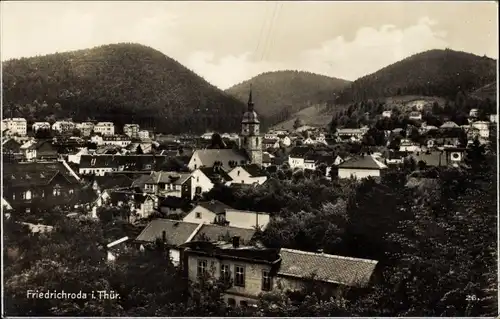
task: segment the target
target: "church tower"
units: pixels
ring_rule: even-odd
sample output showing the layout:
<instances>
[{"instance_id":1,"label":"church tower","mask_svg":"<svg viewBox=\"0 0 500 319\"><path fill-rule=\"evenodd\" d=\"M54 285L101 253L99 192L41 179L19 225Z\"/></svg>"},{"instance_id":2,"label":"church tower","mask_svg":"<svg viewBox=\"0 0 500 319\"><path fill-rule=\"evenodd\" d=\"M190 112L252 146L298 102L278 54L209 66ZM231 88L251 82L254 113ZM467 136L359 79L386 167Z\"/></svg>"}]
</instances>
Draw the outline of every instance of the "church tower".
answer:
<instances>
[{"instance_id":1,"label":"church tower","mask_svg":"<svg viewBox=\"0 0 500 319\"><path fill-rule=\"evenodd\" d=\"M242 121L241 144L242 148L246 150L252 164L262 165L262 140L259 129L260 125L257 114L254 110L254 104L252 100L252 88L250 88L248 103L248 110L244 113Z\"/></svg>"}]
</instances>

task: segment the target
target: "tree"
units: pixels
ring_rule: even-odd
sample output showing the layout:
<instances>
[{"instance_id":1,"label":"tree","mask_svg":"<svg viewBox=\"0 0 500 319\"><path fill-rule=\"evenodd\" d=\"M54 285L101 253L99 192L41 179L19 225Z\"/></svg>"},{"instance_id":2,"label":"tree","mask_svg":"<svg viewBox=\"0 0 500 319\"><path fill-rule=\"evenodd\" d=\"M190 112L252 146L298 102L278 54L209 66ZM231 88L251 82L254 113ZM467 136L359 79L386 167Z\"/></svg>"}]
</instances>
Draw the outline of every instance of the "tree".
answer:
<instances>
[{"instance_id":1,"label":"tree","mask_svg":"<svg viewBox=\"0 0 500 319\"><path fill-rule=\"evenodd\" d=\"M137 155L141 155L145 153L143 151L141 145L138 145L136 148L135 152Z\"/></svg>"}]
</instances>

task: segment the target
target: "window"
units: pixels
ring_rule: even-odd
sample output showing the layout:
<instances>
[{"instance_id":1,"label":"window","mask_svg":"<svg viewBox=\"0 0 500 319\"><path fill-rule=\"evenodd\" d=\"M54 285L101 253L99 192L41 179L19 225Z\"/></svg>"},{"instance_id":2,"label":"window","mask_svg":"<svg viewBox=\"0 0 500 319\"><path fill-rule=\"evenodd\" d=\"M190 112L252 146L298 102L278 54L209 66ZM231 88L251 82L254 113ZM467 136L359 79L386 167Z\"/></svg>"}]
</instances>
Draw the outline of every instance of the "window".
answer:
<instances>
[{"instance_id":1,"label":"window","mask_svg":"<svg viewBox=\"0 0 500 319\"><path fill-rule=\"evenodd\" d=\"M30 190L29 190L25 192L24 195L24 199L29 200L32 198L32 194Z\"/></svg>"},{"instance_id":2,"label":"window","mask_svg":"<svg viewBox=\"0 0 500 319\"><path fill-rule=\"evenodd\" d=\"M59 188L54 188L53 191L53 196L59 196L60 194L61 193Z\"/></svg>"},{"instance_id":3,"label":"window","mask_svg":"<svg viewBox=\"0 0 500 319\"><path fill-rule=\"evenodd\" d=\"M202 191L201 187L196 187L195 191L195 195L196 194L198 195L202 193Z\"/></svg>"},{"instance_id":4,"label":"window","mask_svg":"<svg viewBox=\"0 0 500 319\"><path fill-rule=\"evenodd\" d=\"M228 298L228 304L231 308L232 307L236 306L236 302L234 298Z\"/></svg>"},{"instance_id":5,"label":"window","mask_svg":"<svg viewBox=\"0 0 500 319\"><path fill-rule=\"evenodd\" d=\"M225 264L221 264L220 273L221 271L220 278L225 282L229 282L230 278L230 269L229 265Z\"/></svg>"},{"instance_id":6,"label":"window","mask_svg":"<svg viewBox=\"0 0 500 319\"><path fill-rule=\"evenodd\" d=\"M73 194L74 192L74 190L73 189L69 189L68 193L69 191L69 194Z\"/></svg>"},{"instance_id":7,"label":"window","mask_svg":"<svg viewBox=\"0 0 500 319\"><path fill-rule=\"evenodd\" d=\"M196 218L199 219L201 219L201 212L196 212L195 215L196 213Z\"/></svg>"},{"instance_id":8,"label":"window","mask_svg":"<svg viewBox=\"0 0 500 319\"><path fill-rule=\"evenodd\" d=\"M271 279L270 274L268 271L264 270L262 272L262 291L270 291L271 289Z\"/></svg>"},{"instance_id":9,"label":"window","mask_svg":"<svg viewBox=\"0 0 500 319\"><path fill-rule=\"evenodd\" d=\"M197 169L197 165L195 163L194 168L195 169Z\"/></svg>"},{"instance_id":10,"label":"window","mask_svg":"<svg viewBox=\"0 0 500 319\"><path fill-rule=\"evenodd\" d=\"M256 141L256 146L259 146L259 139L257 136Z\"/></svg>"},{"instance_id":11,"label":"window","mask_svg":"<svg viewBox=\"0 0 500 319\"><path fill-rule=\"evenodd\" d=\"M91 166L95 166L96 160L94 157L91 161Z\"/></svg>"},{"instance_id":12,"label":"window","mask_svg":"<svg viewBox=\"0 0 500 319\"><path fill-rule=\"evenodd\" d=\"M235 266L235 286L244 287L245 287L245 270L243 266Z\"/></svg>"},{"instance_id":13,"label":"window","mask_svg":"<svg viewBox=\"0 0 500 319\"><path fill-rule=\"evenodd\" d=\"M199 182L199 177L196 177L196 182Z\"/></svg>"},{"instance_id":14,"label":"window","mask_svg":"<svg viewBox=\"0 0 500 319\"><path fill-rule=\"evenodd\" d=\"M199 260L198 263L197 272L197 276L200 277L206 274L207 272L207 260Z\"/></svg>"},{"instance_id":15,"label":"window","mask_svg":"<svg viewBox=\"0 0 500 319\"><path fill-rule=\"evenodd\" d=\"M237 171L237 176L240 176L240 170Z\"/></svg>"}]
</instances>

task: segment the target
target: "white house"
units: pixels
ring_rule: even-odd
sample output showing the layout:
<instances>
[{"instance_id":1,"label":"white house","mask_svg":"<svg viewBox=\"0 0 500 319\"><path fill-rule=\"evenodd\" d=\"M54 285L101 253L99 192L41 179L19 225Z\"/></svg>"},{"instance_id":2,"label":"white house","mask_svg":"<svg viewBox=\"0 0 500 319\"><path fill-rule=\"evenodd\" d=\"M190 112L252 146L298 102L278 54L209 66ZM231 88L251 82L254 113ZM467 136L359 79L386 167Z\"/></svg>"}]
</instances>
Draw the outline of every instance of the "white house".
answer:
<instances>
[{"instance_id":1,"label":"white house","mask_svg":"<svg viewBox=\"0 0 500 319\"><path fill-rule=\"evenodd\" d=\"M36 159L36 149L32 147L32 146L36 144L38 142L35 140L30 140L28 141L22 145L21 144L20 150L21 152L24 156L27 161L31 161L35 159Z\"/></svg>"},{"instance_id":2,"label":"white house","mask_svg":"<svg viewBox=\"0 0 500 319\"><path fill-rule=\"evenodd\" d=\"M115 134L115 130L114 125L112 122L98 122L94 127L94 131L95 133L99 133L104 136L111 136Z\"/></svg>"},{"instance_id":3,"label":"white house","mask_svg":"<svg viewBox=\"0 0 500 319\"><path fill-rule=\"evenodd\" d=\"M498 114L490 114L489 117L489 121L492 123L496 123L498 122L497 117L498 119Z\"/></svg>"},{"instance_id":4,"label":"white house","mask_svg":"<svg viewBox=\"0 0 500 319\"><path fill-rule=\"evenodd\" d=\"M8 130L8 134L12 135L25 136L27 135L27 123L26 119L22 118L7 118L2 120L2 131L7 130Z\"/></svg>"},{"instance_id":5,"label":"white house","mask_svg":"<svg viewBox=\"0 0 500 319\"><path fill-rule=\"evenodd\" d=\"M32 131L35 132L39 130L40 129L50 130L51 128L51 127L50 123L46 122L35 122L32 126Z\"/></svg>"},{"instance_id":6,"label":"white house","mask_svg":"<svg viewBox=\"0 0 500 319\"><path fill-rule=\"evenodd\" d=\"M121 147L123 148L128 146L132 142L131 139L127 136L104 136L103 135L101 144L97 144L100 145L109 145Z\"/></svg>"},{"instance_id":7,"label":"white house","mask_svg":"<svg viewBox=\"0 0 500 319\"><path fill-rule=\"evenodd\" d=\"M469 117L478 117L479 113L479 110L474 108L475 109L471 109L469 115Z\"/></svg>"},{"instance_id":8,"label":"white house","mask_svg":"<svg viewBox=\"0 0 500 319\"><path fill-rule=\"evenodd\" d=\"M281 134L279 135L278 136L279 140L281 144L282 144L286 147L290 146L292 142L292 141L288 135L285 135Z\"/></svg>"},{"instance_id":9,"label":"white house","mask_svg":"<svg viewBox=\"0 0 500 319\"><path fill-rule=\"evenodd\" d=\"M490 123L485 121L476 121L471 124L471 126L479 131L479 137L483 139L488 139L489 137L489 131L490 133L489 127Z\"/></svg>"},{"instance_id":10,"label":"white house","mask_svg":"<svg viewBox=\"0 0 500 319\"><path fill-rule=\"evenodd\" d=\"M65 133L70 132L76 128L76 124L74 122L70 121L56 121L52 126L52 130L56 132L63 133Z\"/></svg>"},{"instance_id":11,"label":"white house","mask_svg":"<svg viewBox=\"0 0 500 319\"><path fill-rule=\"evenodd\" d=\"M213 134L215 133L212 132L209 132L205 133L202 135L201 136L202 139L209 140L211 139Z\"/></svg>"},{"instance_id":12,"label":"white house","mask_svg":"<svg viewBox=\"0 0 500 319\"><path fill-rule=\"evenodd\" d=\"M89 155L89 151L86 147L82 147L84 148L80 148L75 154L69 154L68 157L68 162L74 163L76 164L80 164L81 156L84 155Z\"/></svg>"},{"instance_id":13,"label":"white house","mask_svg":"<svg viewBox=\"0 0 500 319\"><path fill-rule=\"evenodd\" d=\"M183 219L184 222L199 223L209 224L215 222L217 216L224 213L228 209L233 208L221 202L216 200L206 201L200 202L190 211L188 213Z\"/></svg>"},{"instance_id":14,"label":"white house","mask_svg":"<svg viewBox=\"0 0 500 319\"><path fill-rule=\"evenodd\" d=\"M305 168L305 161L304 163L305 155L312 149L309 147L300 147L300 146L292 149L289 154L288 163L290 167L290 168L294 169L295 168Z\"/></svg>"},{"instance_id":15,"label":"white house","mask_svg":"<svg viewBox=\"0 0 500 319\"><path fill-rule=\"evenodd\" d=\"M201 202L188 213L182 220L185 222L209 224L216 223L227 223L227 226L236 227L246 229L254 229L259 226L263 230L265 229L270 221L270 215L262 212L248 211L237 210L230 207L219 201L211 201L207 202Z\"/></svg>"},{"instance_id":16,"label":"white house","mask_svg":"<svg viewBox=\"0 0 500 319\"><path fill-rule=\"evenodd\" d=\"M387 111L383 111L382 116L383 117L385 117L390 118L392 115L392 111L390 110L385 110Z\"/></svg>"},{"instance_id":17,"label":"white house","mask_svg":"<svg viewBox=\"0 0 500 319\"><path fill-rule=\"evenodd\" d=\"M422 120L422 113L419 111L413 111L415 112L410 112L409 117L410 120L418 120L418 121Z\"/></svg>"},{"instance_id":18,"label":"white house","mask_svg":"<svg viewBox=\"0 0 500 319\"><path fill-rule=\"evenodd\" d=\"M418 144L411 141L407 139L405 139L401 141L399 151L402 152L419 152L421 151L421 147Z\"/></svg>"},{"instance_id":19,"label":"white house","mask_svg":"<svg viewBox=\"0 0 500 319\"><path fill-rule=\"evenodd\" d=\"M264 173L259 167L260 166L253 164L248 165L238 166L231 170L228 174L233 180L234 183L249 184L257 184L261 185L267 180L267 176Z\"/></svg>"},{"instance_id":20,"label":"white house","mask_svg":"<svg viewBox=\"0 0 500 319\"><path fill-rule=\"evenodd\" d=\"M138 124L125 124L123 128L123 133L127 136L131 138L137 138L139 133L140 128Z\"/></svg>"},{"instance_id":21,"label":"white house","mask_svg":"<svg viewBox=\"0 0 500 319\"><path fill-rule=\"evenodd\" d=\"M138 135L139 139L144 140L149 139L150 137L149 131L145 130L142 130L138 132Z\"/></svg>"},{"instance_id":22,"label":"white house","mask_svg":"<svg viewBox=\"0 0 500 319\"><path fill-rule=\"evenodd\" d=\"M385 169L388 167L370 155L366 155L360 158L355 158L346 161L338 165L338 174L339 178L355 178L360 179L372 176L373 177L380 177Z\"/></svg>"}]
</instances>

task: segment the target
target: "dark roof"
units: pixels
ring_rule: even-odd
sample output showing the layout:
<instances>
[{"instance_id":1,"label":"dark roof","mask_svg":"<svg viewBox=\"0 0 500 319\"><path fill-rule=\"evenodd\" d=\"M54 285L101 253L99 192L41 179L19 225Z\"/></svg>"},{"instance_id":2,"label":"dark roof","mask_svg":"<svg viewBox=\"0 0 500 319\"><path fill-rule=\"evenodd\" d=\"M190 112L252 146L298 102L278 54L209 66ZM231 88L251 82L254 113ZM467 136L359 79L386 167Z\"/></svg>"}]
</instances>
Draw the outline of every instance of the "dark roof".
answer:
<instances>
[{"instance_id":1,"label":"dark roof","mask_svg":"<svg viewBox=\"0 0 500 319\"><path fill-rule=\"evenodd\" d=\"M241 167L247 171L250 175L252 177L256 177L267 176L260 166L256 164L250 164L246 165L242 165Z\"/></svg>"},{"instance_id":2,"label":"dark roof","mask_svg":"<svg viewBox=\"0 0 500 319\"><path fill-rule=\"evenodd\" d=\"M3 152L7 151L11 151L15 153L21 152L20 151L21 144L15 140L13 139L9 139L2 143L2 150Z\"/></svg>"},{"instance_id":3,"label":"dark roof","mask_svg":"<svg viewBox=\"0 0 500 319\"><path fill-rule=\"evenodd\" d=\"M194 151L199 157L202 165L211 166L217 161L221 162L224 166L228 167L228 163L231 161L235 161L237 164L241 164L242 161L247 162L249 159L246 153L242 152L232 149L205 149L201 150Z\"/></svg>"},{"instance_id":4,"label":"dark roof","mask_svg":"<svg viewBox=\"0 0 500 319\"><path fill-rule=\"evenodd\" d=\"M226 209L233 209L233 208L221 202L216 200L214 200L210 201L198 202L198 205L216 214L220 214L224 213Z\"/></svg>"},{"instance_id":5,"label":"dark roof","mask_svg":"<svg viewBox=\"0 0 500 319\"><path fill-rule=\"evenodd\" d=\"M174 246L179 246L185 243L194 232L200 224L174 220L162 219L157 219L152 221L151 221L139 235L136 239L136 241L141 242L155 242L156 238L162 239L162 232L165 231L166 233L166 239L168 244Z\"/></svg>"},{"instance_id":6,"label":"dark roof","mask_svg":"<svg viewBox=\"0 0 500 319\"><path fill-rule=\"evenodd\" d=\"M181 185L189 179L192 175L188 172L169 172L162 171L158 172L153 172L149 175L149 179L143 179L144 184L168 184Z\"/></svg>"},{"instance_id":7,"label":"dark roof","mask_svg":"<svg viewBox=\"0 0 500 319\"><path fill-rule=\"evenodd\" d=\"M377 261L317 253L308 252L282 248L280 251L281 260L281 264L278 271L278 275L302 278L307 278L313 274L317 275L316 279L327 282L342 284L350 286L366 286L369 282L377 265Z\"/></svg>"},{"instance_id":8,"label":"dark roof","mask_svg":"<svg viewBox=\"0 0 500 319\"><path fill-rule=\"evenodd\" d=\"M123 166L124 170L134 171L135 170L147 170L152 169L156 163L165 161L166 156L141 155L82 155L80 162L80 168L117 168ZM95 164L91 165L92 159L95 159ZM151 168L147 168L146 164L151 166Z\"/></svg>"},{"instance_id":9,"label":"dark roof","mask_svg":"<svg viewBox=\"0 0 500 319\"><path fill-rule=\"evenodd\" d=\"M95 176L94 179L97 183L100 188L105 189L119 188L126 187L131 187L132 185L133 180L127 176L123 174L107 174L104 176Z\"/></svg>"},{"instance_id":10,"label":"dark roof","mask_svg":"<svg viewBox=\"0 0 500 319\"><path fill-rule=\"evenodd\" d=\"M172 196L168 196L159 199L159 205L160 207L179 208L183 209L189 207L190 201L184 198L176 197Z\"/></svg>"},{"instance_id":11,"label":"dark roof","mask_svg":"<svg viewBox=\"0 0 500 319\"><path fill-rule=\"evenodd\" d=\"M308 152L312 150L312 147L306 146L297 146L292 149L289 154L290 157L296 157L294 158L300 157L304 157Z\"/></svg>"},{"instance_id":12,"label":"dark roof","mask_svg":"<svg viewBox=\"0 0 500 319\"><path fill-rule=\"evenodd\" d=\"M340 168L364 169L383 169L388 167L384 164L376 160L370 155L368 155L358 158L354 158L350 160L348 160L337 166Z\"/></svg>"},{"instance_id":13,"label":"dark roof","mask_svg":"<svg viewBox=\"0 0 500 319\"><path fill-rule=\"evenodd\" d=\"M214 241L231 240L232 237L236 236L240 237L241 243L248 243L252 238L257 230L251 229L245 229L236 227L216 225L214 224L204 224L193 238L192 241L202 240L204 236L210 241Z\"/></svg>"},{"instance_id":14,"label":"dark roof","mask_svg":"<svg viewBox=\"0 0 500 319\"><path fill-rule=\"evenodd\" d=\"M219 182L218 181L218 177L222 178L222 180L226 182L231 181L233 180L223 168L219 167L220 168L208 167L203 167L199 168L201 172L207 176L211 181L213 183Z\"/></svg>"},{"instance_id":15,"label":"dark roof","mask_svg":"<svg viewBox=\"0 0 500 319\"><path fill-rule=\"evenodd\" d=\"M33 163L4 163L3 168L3 177L5 186L22 187L30 185L35 186L39 186L48 185L59 173L70 183L78 184L78 181L61 162L35 162Z\"/></svg>"},{"instance_id":16,"label":"dark roof","mask_svg":"<svg viewBox=\"0 0 500 319\"><path fill-rule=\"evenodd\" d=\"M447 164L445 153L440 151L432 151L430 152L423 152L418 154L413 154L411 155L413 158L417 163L421 161L425 162L428 166L436 166L434 167L442 166L446 166Z\"/></svg>"},{"instance_id":17,"label":"dark roof","mask_svg":"<svg viewBox=\"0 0 500 319\"><path fill-rule=\"evenodd\" d=\"M263 153L262 162L265 163L272 163L272 159L273 159L269 153L265 152Z\"/></svg>"},{"instance_id":18,"label":"dark roof","mask_svg":"<svg viewBox=\"0 0 500 319\"><path fill-rule=\"evenodd\" d=\"M266 138L261 142L264 144L274 144L278 141L280 140L276 139L266 139Z\"/></svg>"},{"instance_id":19,"label":"dark roof","mask_svg":"<svg viewBox=\"0 0 500 319\"><path fill-rule=\"evenodd\" d=\"M227 258L248 261L254 263L258 263L275 264L279 259L279 254L277 249L256 247L252 246L241 246L237 248L234 248L231 243L223 242L192 241L184 244L183 247L189 248L185 251L189 253L193 253L212 256L215 256L226 259Z\"/></svg>"}]
</instances>

